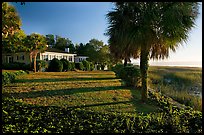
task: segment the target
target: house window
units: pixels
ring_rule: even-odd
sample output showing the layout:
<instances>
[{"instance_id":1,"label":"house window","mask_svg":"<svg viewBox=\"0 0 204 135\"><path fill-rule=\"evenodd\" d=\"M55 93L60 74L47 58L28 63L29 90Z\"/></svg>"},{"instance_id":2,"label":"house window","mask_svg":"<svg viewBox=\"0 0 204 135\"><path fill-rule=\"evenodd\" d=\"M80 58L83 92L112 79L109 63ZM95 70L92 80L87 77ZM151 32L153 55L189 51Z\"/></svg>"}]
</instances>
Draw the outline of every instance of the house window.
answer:
<instances>
[{"instance_id":1,"label":"house window","mask_svg":"<svg viewBox=\"0 0 204 135\"><path fill-rule=\"evenodd\" d=\"M48 55L44 55L44 60L48 61Z\"/></svg>"},{"instance_id":2,"label":"house window","mask_svg":"<svg viewBox=\"0 0 204 135\"><path fill-rule=\"evenodd\" d=\"M72 61L72 56L69 56L69 61Z\"/></svg>"},{"instance_id":3,"label":"house window","mask_svg":"<svg viewBox=\"0 0 204 135\"><path fill-rule=\"evenodd\" d=\"M19 60L19 59L18 55L16 59Z\"/></svg>"},{"instance_id":4,"label":"house window","mask_svg":"<svg viewBox=\"0 0 204 135\"><path fill-rule=\"evenodd\" d=\"M24 55L21 55L20 59L23 60L24 60Z\"/></svg>"},{"instance_id":5,"label":"house window","mask_svg":"<svg viewBox=\"0 0 204 135\"><path fill-rule=\"evenodd\" d=\"M67 56L63 56L63 58L67 60Z\"/></svg>"}]
</instances>

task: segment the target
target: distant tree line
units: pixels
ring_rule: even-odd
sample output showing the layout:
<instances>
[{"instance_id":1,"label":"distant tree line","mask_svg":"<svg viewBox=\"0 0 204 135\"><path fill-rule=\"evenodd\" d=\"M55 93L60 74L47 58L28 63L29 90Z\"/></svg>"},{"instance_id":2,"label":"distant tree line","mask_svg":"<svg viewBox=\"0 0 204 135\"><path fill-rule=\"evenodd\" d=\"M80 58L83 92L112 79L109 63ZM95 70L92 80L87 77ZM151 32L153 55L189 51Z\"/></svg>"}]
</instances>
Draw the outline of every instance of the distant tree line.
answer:
<instances>
[{"instance_id":1,"label":"distant tree line","mask_svg":"<svg viewBox=\"0 0 204 135\"><path fill-rule=\"evenodd\" d=\"M50 47L55 48L63 51L66 49L64 48L69 48L69 52L71 53L75 53L79 56L89 56L88 61L92 62L95 64L99 64L102 66L109 65L115 63L116 63L120 60L116 60L112 58L111 57L110 51L109 49L109 45L104 44L102 40L101 41L97 39L91 39L88 43L82 44L84 43L76 44L74 45L70 39L69 38L65 38L58 35L49 34L47 35L46 36L47 43Z\"/></svg>"}]
</instances>

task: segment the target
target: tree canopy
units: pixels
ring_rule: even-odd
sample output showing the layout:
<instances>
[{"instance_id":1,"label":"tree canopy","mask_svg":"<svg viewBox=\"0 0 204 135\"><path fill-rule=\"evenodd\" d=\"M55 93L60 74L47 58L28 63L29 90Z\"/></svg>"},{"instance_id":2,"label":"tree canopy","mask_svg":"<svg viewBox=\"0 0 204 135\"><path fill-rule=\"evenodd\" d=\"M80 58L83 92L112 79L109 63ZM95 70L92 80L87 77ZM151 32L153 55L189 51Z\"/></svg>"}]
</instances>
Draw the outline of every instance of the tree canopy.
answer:
<instances>
[{"instance_id":1,"label":"tree canopy","mask_svg":"<svg viewBox=\"0 0 204 135\"><path fill-rule=\"evenodd\" d=\"M2 5L2 48L3 52L13 52L20 51L25 48L23 48L23 43L22 41L23 39L26 35L22 29L20 28L22 24L21 21L20 17L17 12L16 10L13 6L6 2L3 2Z\"/></svg>"},{"instance_id":2,"label":"tree canopy","mask_svg":"<svg viewBox=\"0 0 204 135\"><path fill-rule=\"evenodd\" d=\"M21 21L20 17L17 12L15 8L11 5L6 2L2 2L2 38L6 38L11 35L14 35L14 33L19 31L22 24Z\"/></svg>"}]
</instances>

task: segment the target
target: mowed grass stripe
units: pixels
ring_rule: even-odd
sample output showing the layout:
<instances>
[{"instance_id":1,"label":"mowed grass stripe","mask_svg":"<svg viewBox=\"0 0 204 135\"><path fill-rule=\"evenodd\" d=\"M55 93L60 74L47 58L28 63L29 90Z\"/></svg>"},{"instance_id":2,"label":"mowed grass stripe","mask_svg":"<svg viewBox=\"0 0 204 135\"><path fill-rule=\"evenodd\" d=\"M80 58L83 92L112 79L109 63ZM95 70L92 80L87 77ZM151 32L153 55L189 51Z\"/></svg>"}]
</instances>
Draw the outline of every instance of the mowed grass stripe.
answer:
<instances>
[{"instance_id":1,"label":"mowed grass stripe","mask_svg":"<svg viewBox=\"0 0 204 135\"><path fill-rule=\"evenodd\" d=\"M16 82L12 84L6 85L2 90L2 96L13 97L22 102L29 104L33 104L45 106L59 106L65 108L84 108L88 110L103 112L124 112L128 113L141 112L153 112L158 110L158 107L152 105L146 104L141 104L140 100L141 98L141 94L139 90L129 88L122 86L122 80L116 78L114 72L101 71L99 72L94 71L86 72L88 71L77 72L71 71L73 72L42 72L25 75L18 77Z\"/></svg>"},{"instance_id":2,"label":"mowed grass stripe","mask_svg":"<svg viewBox=\"0 0 204 135\"><path fill-rule=\"evenodd\" d=\"M85 88L102 87L117 86L121 86L121 82L120 79L114 79L112 80L108 80L98 81L100 80L92 81L72 81L54 82L43 82L45 83L40 82L36 83L36 82L29 83L31 82L21 83L15 83L8 85L4 87L3 87L2 91L8 93L14 93L29 92L36 91L51 90L64 89L81 88Z\"/></svg>"}]
</instances>

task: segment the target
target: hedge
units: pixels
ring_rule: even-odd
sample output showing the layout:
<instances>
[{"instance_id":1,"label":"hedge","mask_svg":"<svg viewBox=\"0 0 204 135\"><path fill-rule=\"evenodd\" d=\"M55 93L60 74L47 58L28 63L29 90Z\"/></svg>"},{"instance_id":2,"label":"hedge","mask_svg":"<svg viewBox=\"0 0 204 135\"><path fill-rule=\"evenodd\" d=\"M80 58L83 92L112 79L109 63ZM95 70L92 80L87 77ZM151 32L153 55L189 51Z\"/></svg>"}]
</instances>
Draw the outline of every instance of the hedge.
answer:
<instances>
[{"instance_id":1,"label":"hedge","mask_svg":"<svg viewBox=\"0 0 204 135\"><path fill-rule=\"evenodd\" d=\"M138 87L141 83L141 78L140 71L139 67L130 65L130 64L127 66L125 68L123 64L117 64L116 66L111 69L115 72L117 78L118 78L122 79L125 83L126 86L131 86Z\"/></svg>"},{"instance_id":2,"label":"hedge","mask_svg":"<svg viewBox=\"0 0 204 135\"><path fill-rule=\"evenodd\" d=\"M140 69L136 67L132 66L127 66L123 68L122 68L118 76L124 81L126 86L130 86L139 87L139 86L141 83Z\"/></svg>"},{"instance_id":3,"label":"hedge","mask_svg":"<svg viewBox=\"0 0 204 135\"><path fill-rule=\"evenodd\" d=\"M20 75L27 74L25 71L19 70L21 71L9 72L3 72L2 75L2 85L7 85L5 84L13 83L15 81L16 77L16 76Z\"/></svg>"},{"instance_id":4,"label":"hedge","mask_svg":"<svg viewBox=\"0 0 204 135\"><path fill-rule=\"evenodd\" d=\"M115 113L103 113L88 111L81 109L68 109L52 106L42 106L30 105L17 102L13 99L7 98L3 98L2 105L2 129L3 133L202 133L202 113L197 111L189 110L175 110L171 113L163 111L164 112L145 114L137 114Z\"/></svg>"},{"instance_id":5,"label":"hedge","mask_svg":"<svg viewBox=\"0 0 204 135\"><path fill-rule=\"evenodd\" d=\"M27 64L19 62L15 62L11 63L3 63L2 65L2 69L9 70L32 70L30 66L30 64Z\"/></svg>"}]
</instances>

